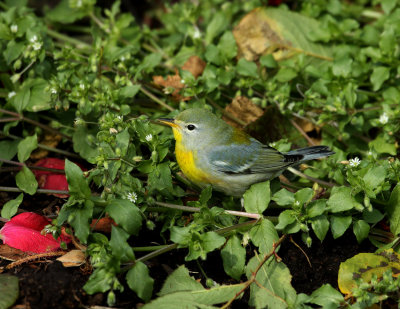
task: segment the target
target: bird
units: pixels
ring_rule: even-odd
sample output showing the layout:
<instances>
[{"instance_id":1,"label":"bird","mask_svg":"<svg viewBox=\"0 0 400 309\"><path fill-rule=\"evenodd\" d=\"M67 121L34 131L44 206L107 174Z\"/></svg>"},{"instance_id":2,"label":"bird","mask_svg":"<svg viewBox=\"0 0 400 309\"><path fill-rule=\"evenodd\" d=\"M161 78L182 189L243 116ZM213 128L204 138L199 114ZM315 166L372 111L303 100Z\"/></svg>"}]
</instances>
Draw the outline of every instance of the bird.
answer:
<instances>
[{"instance_id":1,"label":"bird","mask_svg":"<svg viewBox=\"0 0 400 309\"><path fill-rule=\"evenodd\" d=\"M174 118L159 118L158 122L172 128L175 141L175 153L177 162L184 175L192 182L202 188L211 185L213 190L219 191L234 197L241 197L248 188L253 184L269 180L280 175L288 167L306 161L329 156L335 153L326 146L314 146L293 150L284 154L275 149L260 142L241 130L231 126L207 109L203 108L190 108L181 112Z\"/></svg>"}]
</instances>

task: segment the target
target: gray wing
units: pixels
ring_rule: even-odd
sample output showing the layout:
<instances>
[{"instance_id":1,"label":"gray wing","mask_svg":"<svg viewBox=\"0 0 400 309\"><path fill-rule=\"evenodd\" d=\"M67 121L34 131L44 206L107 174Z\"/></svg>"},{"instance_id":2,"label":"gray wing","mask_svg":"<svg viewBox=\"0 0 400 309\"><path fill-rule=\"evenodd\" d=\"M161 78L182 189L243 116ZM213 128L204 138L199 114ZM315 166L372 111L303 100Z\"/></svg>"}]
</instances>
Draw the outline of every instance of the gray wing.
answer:
<instances>
[{"instance_id":1,"label":"gray wing","mask_svg":"<svg viewBox=\"0 0 400 309\"><path fill-rule=\"evenodd\" d=\"M261 174L274 173L290 165L290 162L285 162L285 156L273 148L264 145L253 139L251 139L251 143L246 145L240 144L235 144L227 146L223 145L214 147L208 157L210 164L219 171L228 174Z\"/></svg>"}]
</instances>

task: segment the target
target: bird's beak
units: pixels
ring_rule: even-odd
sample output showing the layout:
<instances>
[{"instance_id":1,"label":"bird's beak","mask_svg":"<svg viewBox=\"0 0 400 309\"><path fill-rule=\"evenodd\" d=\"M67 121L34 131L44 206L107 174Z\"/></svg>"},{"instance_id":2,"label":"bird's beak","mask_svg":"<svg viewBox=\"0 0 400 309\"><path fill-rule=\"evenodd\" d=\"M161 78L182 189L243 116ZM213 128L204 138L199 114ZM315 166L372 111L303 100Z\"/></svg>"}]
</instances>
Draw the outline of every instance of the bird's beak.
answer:
<instances>
[{"instance_id":1,"label":"bird's beak","mask_svg":"<svg viewBox=\"0 0 400 309\"><path fill-rule=\"evenodd\" d=\"M158 121L159 122L168 126L175 128L179 127L178 126L175 122L175 120L170 118L159 118Z\"/></svg>"}]
</instances>

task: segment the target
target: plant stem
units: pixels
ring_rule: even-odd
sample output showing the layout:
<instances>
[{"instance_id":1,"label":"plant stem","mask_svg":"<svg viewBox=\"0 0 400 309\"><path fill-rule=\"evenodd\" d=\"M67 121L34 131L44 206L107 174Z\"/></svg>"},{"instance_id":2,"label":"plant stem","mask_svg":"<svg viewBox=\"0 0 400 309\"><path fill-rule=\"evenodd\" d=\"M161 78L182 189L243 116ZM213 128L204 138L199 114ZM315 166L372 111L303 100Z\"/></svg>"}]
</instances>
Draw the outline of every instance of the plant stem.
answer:
<instances>
[{"instance_id":1,"label":"plant stem","mask_svg":"<svg viewBox=\"0 0 400 309\"><path fill-rule=\"evenodd\" d=\"M337 186L336 185L336 184L324 181L307 175L297 170L292 167L289 167L288 170L294 174L302 178L306 179L310 181L315 182L324 186L331 187Z\"/></svg>"},{"instance_id":2,"label":"plant stem","mask_svg":"<svg viewBox=\"0 0 400 309\"><path fill-rule=\"evenodd\" d=\"M70 43L74 45L79 49L85 49L92 50L92 46L84 42L71 37L58 32L47 28L46 30L48 35L61 41Z\"/></svg>"},{"instance_id":3,"label":"plant stem","mask_svg":"<svg viewBox=\"0 0 400 309\"><path fill-rule=\"evenodd\" d=\"M154 101L163 107L169 110L170 111L174 111L174 108L168 105L164 102L152 94L151 92L144 88L144 86L141 86L140 91Z\"/></svg>"},{"instance_id":4,"label":"plant stem","mask_svg":"<svg viewBox=\"0 0 400 309\"><path fill-rule=\"evenodd\" d=\"M42 124L41 123L26 117L21 114L13 112L0 108L0 113L2 113L14 116L18 118L18 120L24 121L36 126L37 126L45 130L57 135L60 135L65 138L69 140L72 140L72 138L54 129L49 126Z\"/></svg>"},{"instance_id":5,"label":"plant stem","mask_svg":"<svg viewBox=\"0 0 400 309\"><path fill-rule=\"evenodd\" d=\"M165 249L163 248L170 246L168 245L158 245L160 246L155 246L139 247L133 247L133 251L138 252L157 251L155 250Z\"/></svg>"},{"instance_id":6,"label":"plant stem","mask_svg":"<svg viewBox=\"0 0 400 309\"><path fill-rule=\"evenodd\" d=\"M69 191L59 190L39 189L38 190L37 188L36 193L53 194L59 194L68 195L69 193ZM24 192L20 189L15 187L12 187L0 186L0 192Z\"/></svg>"}]
</instances>

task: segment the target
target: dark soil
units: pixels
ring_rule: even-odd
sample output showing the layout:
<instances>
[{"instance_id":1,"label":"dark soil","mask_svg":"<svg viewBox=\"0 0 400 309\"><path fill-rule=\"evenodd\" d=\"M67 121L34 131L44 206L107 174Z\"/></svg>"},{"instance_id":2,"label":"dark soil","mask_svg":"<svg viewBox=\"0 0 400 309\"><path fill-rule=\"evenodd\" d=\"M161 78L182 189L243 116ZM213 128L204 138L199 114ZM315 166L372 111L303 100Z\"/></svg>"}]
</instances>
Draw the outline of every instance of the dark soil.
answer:
<instances>
[{"instance_id":1,"label":"dark soil","mask_svg":"<svg viewBox=\"0 0 400 309\"><path fill-rule=\"evenodd\" d=\"M17 276L20 280L20 296L16 304L17 308L82 308L89 306L100 305L107 306L105 294L87 295L83 289L91 271L89 267L73 268L65 268L58 262L53 259L23 265L5 272ZM369 252L374 251L374 247L367 241L359 245L350 230L343 236L335 241L329 234L322 244L316 237L310 249L306 247L299 236L295 235L292 243L289 237L282 245L278 253L292 274L292 284L298 293L304 293L309 294L322 285L328 283L337 289L337 276L340 263L360 252ZM151 260L147 264L150 270L150 274L155 280L155 293L159 291L165 278L180 265L184 264L184 258L187 253L183 248L165 254ZM205 284L205 279L202 275L198 265L203 268L207 276L219 283L235 283L224 272L219 252L217 251L208 255L207 261L185 263L194 276ZM43 214L43 208L47 208L47 214L53 212L64 203L64 200L55 197L43 195L36 195L32 197L25 196L23 205L20 207L25 211L34 211ZM117 308L134 308L141 304L141 300L126 286L124 292L117 294ZM145 236L150 241L157 239L158 231L153 231L141 236L141 241L146 242ZM246 296L235 302L233 308L247 308ZM15 194L0 193L0 205L12 198ZM5 266L10 262L2 260L0 266ZM302 248L304 254L293 242ZM310 261L311 267L307 261L306 254ZM121 278L120 282L124 282L124 278Z\"/></svg>"}]
</instances>

